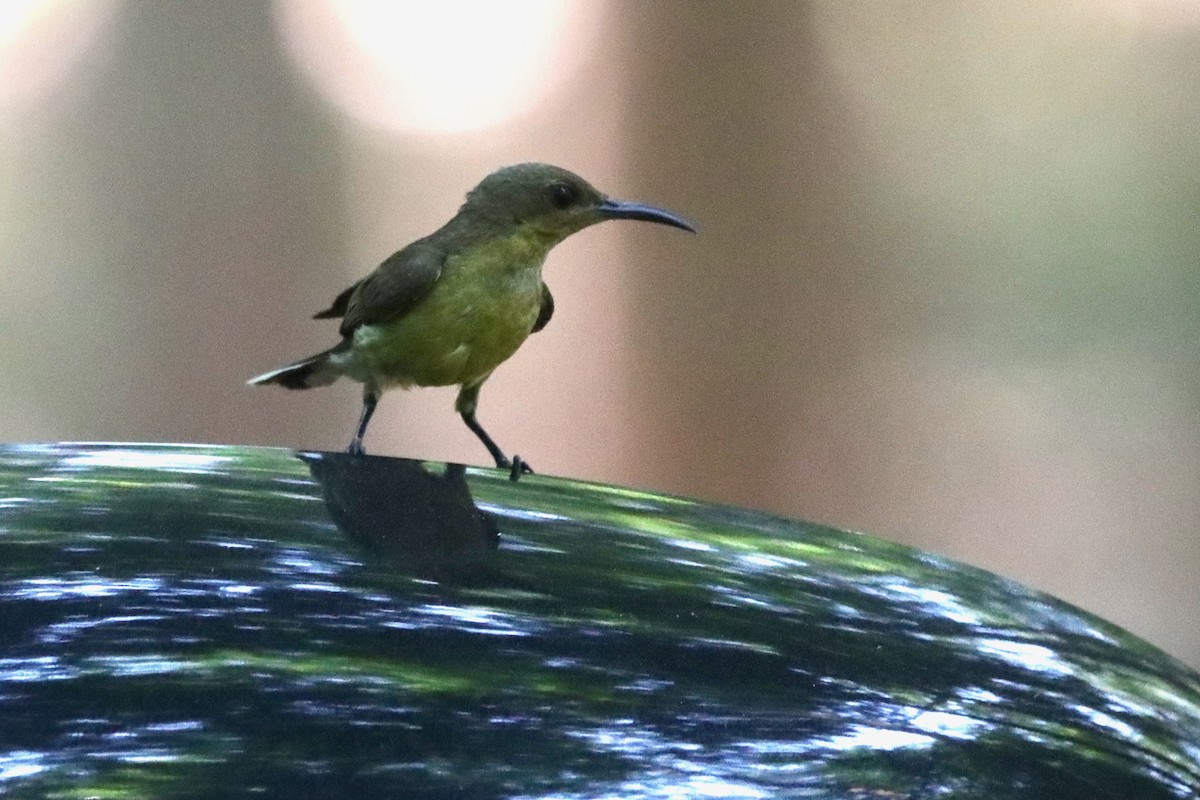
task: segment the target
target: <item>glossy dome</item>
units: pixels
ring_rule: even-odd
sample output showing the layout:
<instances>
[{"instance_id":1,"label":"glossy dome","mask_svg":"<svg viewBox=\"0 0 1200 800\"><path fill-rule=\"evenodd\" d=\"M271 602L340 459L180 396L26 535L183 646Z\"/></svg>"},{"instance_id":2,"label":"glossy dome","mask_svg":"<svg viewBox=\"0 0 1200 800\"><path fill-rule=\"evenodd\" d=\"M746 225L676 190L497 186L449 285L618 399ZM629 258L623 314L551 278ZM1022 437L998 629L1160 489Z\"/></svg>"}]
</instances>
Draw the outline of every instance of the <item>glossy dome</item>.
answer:
<instances>
[{"instance_id":1,"label":"glossy dome","mask_svg":"<svg viewBox=\"0 0 1200 800\"><path fill-rule=\"evenodd\" d=\"M1196 675L1144 642L1077 609L990 574L864 536L740 510L622 489L532 476L514 485L495 471L272 449L125 445L51 445L0 448L0 792L16 797L425 798L1056 798L1185 798L1200 793L1200 694Z\"/></svg>"}]
</instances>

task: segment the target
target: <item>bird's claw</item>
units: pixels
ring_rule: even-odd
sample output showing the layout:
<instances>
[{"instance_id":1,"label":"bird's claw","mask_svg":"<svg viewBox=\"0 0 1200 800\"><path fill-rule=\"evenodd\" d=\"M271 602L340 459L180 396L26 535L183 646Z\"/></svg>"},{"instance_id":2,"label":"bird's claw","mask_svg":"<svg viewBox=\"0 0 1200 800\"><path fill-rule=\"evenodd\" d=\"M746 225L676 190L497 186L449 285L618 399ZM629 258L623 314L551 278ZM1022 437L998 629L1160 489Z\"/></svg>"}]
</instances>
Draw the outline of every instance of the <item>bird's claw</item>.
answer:
<instances>
[{"instance_id":1,"label":"bird's claw","mask_svg":"<svg viewBox=\"0 0 1200 800\"><path fill-rule=\"evenodd\" d=\"M353 439L346 451L349 455L356 456L361 456L366 455L365 450L361 441L357 439Z\"/></svg>"},{"instance_id":2,"label":"bird's claw","mask_svg":"<svg viewBox=\"0 0 1200 800\"><path fill-rule=\"evenodd\" d=\"M517 482L523 474L533 474L534 471L532 467L518 456L514 455L511 461L505 459L496 466L509 470L509 477L511 481Z\"/></svg>"}]
</instances>

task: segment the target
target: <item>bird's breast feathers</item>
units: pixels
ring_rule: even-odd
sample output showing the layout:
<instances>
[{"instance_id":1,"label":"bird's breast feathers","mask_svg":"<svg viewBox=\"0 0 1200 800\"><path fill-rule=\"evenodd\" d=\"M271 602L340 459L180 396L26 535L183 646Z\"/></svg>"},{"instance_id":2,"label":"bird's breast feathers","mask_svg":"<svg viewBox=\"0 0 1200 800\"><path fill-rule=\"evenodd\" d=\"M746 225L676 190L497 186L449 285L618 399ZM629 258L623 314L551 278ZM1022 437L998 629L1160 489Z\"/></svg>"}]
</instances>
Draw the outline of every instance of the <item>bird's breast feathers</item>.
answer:
<instances>
[{"instance_id":1,"label":"bird's breast feathers","mask_svg":"<svg viewBox=\"0 0 1200 800\"><path fill-rule=\"evenodd\" d=\"M448 258L438 283L407 315L393 322L359 327L355 332L344 370L349 376L382 387L415 385L426 386L463 384L482 379L516 351L530 333L541 306L541 267L546 251L518 237L489 242Z\"/></svg>"}]
</instances>

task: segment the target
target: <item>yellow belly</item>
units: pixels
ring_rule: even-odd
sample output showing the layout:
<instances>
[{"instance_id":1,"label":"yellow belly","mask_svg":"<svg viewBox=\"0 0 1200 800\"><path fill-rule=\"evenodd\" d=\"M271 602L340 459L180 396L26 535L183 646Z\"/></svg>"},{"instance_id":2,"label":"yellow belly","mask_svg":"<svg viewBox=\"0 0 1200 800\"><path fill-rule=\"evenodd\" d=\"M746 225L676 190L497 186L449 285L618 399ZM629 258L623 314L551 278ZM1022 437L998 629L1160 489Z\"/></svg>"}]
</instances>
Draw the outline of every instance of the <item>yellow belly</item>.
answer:
<instances>
[{"instance_id":1,"label":"yellow belly","mask_svg":"<svg viewBox=\"0 0 1200 800\"><path fill-rule=\"evenodd\" d=\"M539 313L541 301L540 260L523 268L498 270L490 264L450 265L428 295L401 319L390 323L363 326L356 330L344 370L348 376L381 389L392 387L458 385L481 381L519 348L528 336Z\"/></svg>"}]
</instances>

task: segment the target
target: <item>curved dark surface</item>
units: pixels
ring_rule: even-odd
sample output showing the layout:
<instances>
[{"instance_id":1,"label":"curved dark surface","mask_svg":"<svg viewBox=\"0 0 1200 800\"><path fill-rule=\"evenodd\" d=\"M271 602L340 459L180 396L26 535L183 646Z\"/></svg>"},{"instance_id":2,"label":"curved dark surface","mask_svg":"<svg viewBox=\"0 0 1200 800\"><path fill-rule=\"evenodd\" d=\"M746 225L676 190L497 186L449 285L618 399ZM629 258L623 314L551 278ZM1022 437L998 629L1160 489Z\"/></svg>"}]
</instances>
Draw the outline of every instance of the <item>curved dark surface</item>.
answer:
<instances>
[{"instance_id":1,"label":"curved dark surface","mask_svg":"<svg viewBox=\"0 0 1200 800\"><path fill-rule=\"evenodd\" d=\"M993 575L861 535L643 492L531 476L514 485L497 471L271 449L125 445L53 445L0 447L0 794L16 798L848 798L855 800L935 798L1188 798L1200 794L1200 685L1195 674L1146 643L1086 613Z\"/></svg>"}]
</instances>

